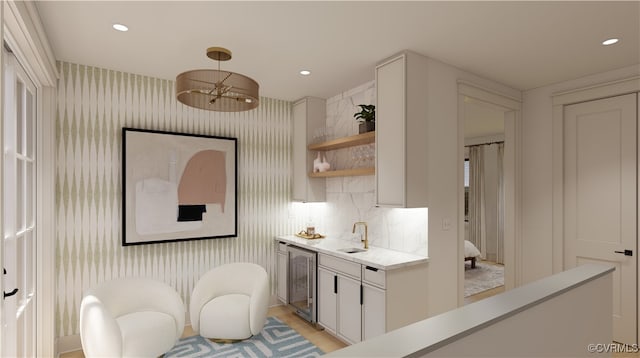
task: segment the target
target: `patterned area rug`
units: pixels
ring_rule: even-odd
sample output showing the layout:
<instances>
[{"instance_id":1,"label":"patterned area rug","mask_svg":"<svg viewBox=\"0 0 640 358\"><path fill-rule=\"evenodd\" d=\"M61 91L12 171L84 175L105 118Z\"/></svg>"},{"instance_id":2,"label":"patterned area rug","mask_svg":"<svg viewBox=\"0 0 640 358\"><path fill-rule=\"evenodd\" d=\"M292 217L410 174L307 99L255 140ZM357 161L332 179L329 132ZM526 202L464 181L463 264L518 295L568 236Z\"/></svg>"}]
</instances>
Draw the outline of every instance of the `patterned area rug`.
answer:
<instances>
[{"instance_id":1,"label":"patterned area rug","mask_svg":"<svg viewBox=\"0 0 640 358\"><path fill-rule=\"evenodd\" d=\"M320 349L307 340L286 324L274 317L269 317L261 333L241 342L222 344L215 343L198 335L180 339L176 346L169 352L165 354L164 358L183 357L277 357L318 357L324 354Z\"/></svg>"},{"instance_id":2,"label":"patterned area rug","mask_svg":"<svg viewBox=\"0 0 640 358\"><path fill-rule=\"evenodd\" d=\"M504 266L484 263L482 262L478 262L475 269L471 269L469 264L465 264L465 297L473 295L493 288L504 285Z\"/></svg>"}]
</instances>

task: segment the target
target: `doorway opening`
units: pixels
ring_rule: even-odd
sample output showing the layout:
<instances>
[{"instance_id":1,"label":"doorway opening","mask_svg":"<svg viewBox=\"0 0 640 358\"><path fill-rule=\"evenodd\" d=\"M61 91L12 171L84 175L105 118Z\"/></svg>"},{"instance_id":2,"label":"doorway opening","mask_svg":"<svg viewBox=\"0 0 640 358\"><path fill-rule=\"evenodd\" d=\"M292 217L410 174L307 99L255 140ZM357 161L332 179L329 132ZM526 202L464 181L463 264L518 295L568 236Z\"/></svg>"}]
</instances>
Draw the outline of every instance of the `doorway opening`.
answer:
<instances>
[{"instance_id":1,"label":"doorway opening","mask_svg":"<svg viewBox=\"0 0 640 358\"><path fill-rule=\"evenodd\" d=\"M482 292L487 297L487 290L494 294L504 291L504 173L503 168L505 132L505 110L487 102L464 96L464 136L465 144L464 155L464 204L464 291L465 303L474 301Z\"/></svg>"}]
</instances>

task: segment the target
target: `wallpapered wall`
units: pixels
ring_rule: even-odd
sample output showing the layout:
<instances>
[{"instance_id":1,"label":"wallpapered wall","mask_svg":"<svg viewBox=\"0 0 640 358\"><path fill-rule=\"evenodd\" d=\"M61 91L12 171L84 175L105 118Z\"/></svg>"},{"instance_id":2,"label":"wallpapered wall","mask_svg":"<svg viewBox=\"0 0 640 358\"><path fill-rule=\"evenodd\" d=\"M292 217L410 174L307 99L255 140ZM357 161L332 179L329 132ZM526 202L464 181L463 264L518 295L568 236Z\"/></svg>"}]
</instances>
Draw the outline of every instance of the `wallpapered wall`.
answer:
<instances>
[{"instance_id":1,"label":"wallpapered wall","mask_svg":"<svg viewBox=\"0 0 640 358\"><path fill-rule=\"evenodd\" d=\"M58 337L78 334L79 305L84 291L99 282L113 278L135 276L156 278L176 288L187 305L193 285L206 270L227 262L246 261L258 263L267 269L270 279L275 282L275 258L272 239L275 235L292 232L293 223L289 219L291 102L264 98L256 110L237 113L208 112L184 106L175 100L175 82L87 66L59 62L58 101L56 123L57 158L56 169L56 209L57 229L55 233L57 286L56 311L56 332ZM238 237L122 247L121 242L121 132L122 126L149 129L234 137L238 138Z\"/></svg>"}]
</instances>

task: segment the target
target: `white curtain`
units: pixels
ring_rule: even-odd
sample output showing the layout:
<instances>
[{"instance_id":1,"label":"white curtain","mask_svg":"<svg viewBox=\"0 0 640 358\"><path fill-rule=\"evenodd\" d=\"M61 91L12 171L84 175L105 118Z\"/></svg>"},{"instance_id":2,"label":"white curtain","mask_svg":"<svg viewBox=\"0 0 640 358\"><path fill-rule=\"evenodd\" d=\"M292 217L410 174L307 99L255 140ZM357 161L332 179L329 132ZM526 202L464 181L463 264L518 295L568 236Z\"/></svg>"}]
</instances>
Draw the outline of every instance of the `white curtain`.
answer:
<instances>
[{"instance_id":1,"label":"white curtain","mask_svg":"<svg viewBox=\"0 0 640 358\"><path fill-rule=\"evenodd\" d=\"M504 194L503 160L504 154L504 143L499 143L497 156L498 164L498 183L497 196L498 194L497 207L498 212L497 215L497 247L496 262L502 264L504 263L504 210L505 205Z\"/></svg>"},{"instance_id":2,"label":"white curtain","mask_svg":"<svg viewBox=\"0 0 640 358\"><path fill-rule=\"evenodd\" d=\"M469 241L473 243L482 254L482 258L485 259L486 233L485 226L484 209L485 205L484 200L484 151L482 146L471 146L469 149L469 176Z\"/></svg>"}]
</instances>

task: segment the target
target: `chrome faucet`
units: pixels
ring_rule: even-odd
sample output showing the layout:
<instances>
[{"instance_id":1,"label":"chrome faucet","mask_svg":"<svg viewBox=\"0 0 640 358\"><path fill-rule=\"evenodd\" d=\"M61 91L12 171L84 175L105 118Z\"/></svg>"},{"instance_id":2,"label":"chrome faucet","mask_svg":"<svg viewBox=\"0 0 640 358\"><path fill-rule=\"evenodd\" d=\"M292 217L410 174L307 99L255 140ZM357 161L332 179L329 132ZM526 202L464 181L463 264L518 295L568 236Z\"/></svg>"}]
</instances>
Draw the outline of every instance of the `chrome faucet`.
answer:
<instances>
[{"instance_id":1,"label":"chrome faucet","mask_svg":"<svg viewBox=\"0 0 640 358\"><path fill-rule=\"evenodd\" d=\"M359 223L360 224L364 225L365 230L364 233L364 238L360 241L364 243L364 249L368 249L368 230L367 223L362 221L358 222L356 222L353 224L352 233L355 233L356 227Z\"/></svg>"}]
</instances>

